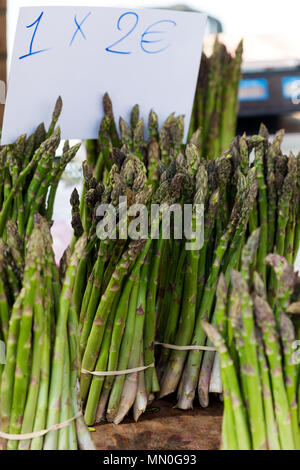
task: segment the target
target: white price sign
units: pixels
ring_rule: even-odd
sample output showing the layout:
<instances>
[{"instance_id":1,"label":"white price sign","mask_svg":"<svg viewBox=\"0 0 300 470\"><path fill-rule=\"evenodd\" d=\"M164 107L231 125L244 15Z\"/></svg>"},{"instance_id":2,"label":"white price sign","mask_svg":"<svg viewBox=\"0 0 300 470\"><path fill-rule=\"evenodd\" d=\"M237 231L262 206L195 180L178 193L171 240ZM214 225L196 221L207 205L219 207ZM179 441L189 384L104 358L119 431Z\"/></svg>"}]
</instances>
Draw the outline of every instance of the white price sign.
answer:
<instances>
[{"instance_id":1,"label":"white price sign","mask_svg":"<svg viewBox=\"0 0 300 470\"><path fill-rule=\"evenodd\" d=\"M171 112L185 115L186 135L190 120L202 49L202 44L206 21L206 15L198 13L157 10L136 10L100 7L47 7L22 7L18 22L7 94L2 137L2 144L12 143L20 134L33 132L40 122L48 123L57 97L62 96L64 107L60 122L63 138L96 138L103 113L101 104L104 93L108 92L113 102L116 118L128 119L130 110L137 102L140 106L142 117L147 121L149 110L154 109L163 122Z\"/></svg>"}]
</instances>

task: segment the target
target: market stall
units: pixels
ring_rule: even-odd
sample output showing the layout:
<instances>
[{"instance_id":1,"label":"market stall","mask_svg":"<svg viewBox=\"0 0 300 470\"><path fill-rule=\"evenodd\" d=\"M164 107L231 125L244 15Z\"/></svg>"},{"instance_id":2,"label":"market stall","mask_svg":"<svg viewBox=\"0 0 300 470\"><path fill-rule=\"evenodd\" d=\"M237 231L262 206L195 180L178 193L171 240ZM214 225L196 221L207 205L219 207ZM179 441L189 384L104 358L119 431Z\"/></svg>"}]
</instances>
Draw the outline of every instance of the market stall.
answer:
<instances>
[{"instance_id":1,"label":"market stall","mask_svg":"<svg viewBox=\"0 0 300 470\"><path fill-rule=\"evenodd\" d=\"M193 12L190 23L184 13L173 12L172 20L157 10L120 13L111 9L80 10L81 21L66 7L57 22L56 9L23 9L13 57L12 83L7 100L0 152L0 341L5 353L0 365L0 441L4 450L216 450L300 450L299 415L300 411L299 354L300 279L294 267L300 243L300 154L283 153L284 130L278 130L273 138L263 123L258 126L256 135L235 135L238 109L238 89L241 76L243 41L230 53L217 35L209 56L202 53L200 72L197 67L194 81L195 97L188 109L190 120L175 111L163 119L154 108L145 111L145 102L126 107L126 119L119 115L119 105L126 106L127 94L112 99L107 91L100 92L102 103L98 125L86 118L95 112L78 98L79 104L69 101L66 86L77 87L78 81L59 82L63 93L56 100L50 120L34 126L49 104L41 105L35 94L44 93L40 79L49 67L67 57L67 69L77 58L72 47L79 37L82 57L88 56L87 30L82 27L89 18L118 18L118 31L125 17L150 24L141 36L141 54L158 54L171 49L171 42L159 50L157 44L166 40L149 40L149 35L163 33L152 28L158 24L169 28L204 25L203 16ZM82 165L81 192L74 188L70 197L72 237L59 260L54 250L53 214L59 184L68 166L83 147L87 156ZM52 32L51 19L56 22L58 43L46 49L34 40L41 24ZM103 49L103 56L114 66L132 52L116 49L119 41ZM85 133L78 144L64 137L78 127L79 108ZM69 44L55 52L65 36L65 23L74 33ZM22 39L35 27L27 53ZM22 112L31 98L34 119ZM143 55L141 61L152 69L156 59ZM139 60L131 59L132 75L140 68ZM56 92L55 83L49 80L48 94ZM160 94L159 106L165 111L164 95ZM22 125L27 129L19 136L13 136ZM181 42L181 29L171 40ZM175 75L173 79L171 94L177 91ZM29 95L21 99L25 82ZM195 73L192 59L185 64ZM112 77L109 67L103 79ZM148 70L140 72L149 81ZM170 62L178 63L170 51ZM181 93L188 100L191 91ZM92 88L86 96L99 92ZM45 32L42 43L50 38ZM28 18L38 18L30 25Z\"/></svg>"}]
</instances>

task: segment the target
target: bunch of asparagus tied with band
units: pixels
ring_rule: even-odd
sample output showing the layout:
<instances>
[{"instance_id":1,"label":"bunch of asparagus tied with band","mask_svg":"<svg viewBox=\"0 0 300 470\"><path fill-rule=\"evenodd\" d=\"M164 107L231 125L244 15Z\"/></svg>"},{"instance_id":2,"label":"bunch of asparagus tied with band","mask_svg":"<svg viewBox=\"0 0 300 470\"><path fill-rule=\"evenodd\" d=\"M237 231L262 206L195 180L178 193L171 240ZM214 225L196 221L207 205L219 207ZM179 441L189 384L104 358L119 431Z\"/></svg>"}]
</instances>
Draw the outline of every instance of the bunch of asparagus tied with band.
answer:
<instances>
[{"instance_id":1,"label":"bunch of asparagus tied with band","mask_svg":"<svg viewBox=\"0 0 300 470\"><path fill-rule=\"evenodd\" d=\"M155 370L150 366L154 360L155 324L159 292L158 277L167 268L161 255L166 243L161 238L157 241L147 240L147 244L116 240L98 242L94 227L97 222L96 211L99 204L111 203L117 205L120 196L126 196L130 203L148 203L152 194L151 202L176 202L185 203L203 203L206 196L205 184L207 173L204 163L200 163L200 131L196 132L192 137L185 156L182 141L184 130L182 117L169 116L158 134L158 121L154 112L150 112L149 123L150 142L144 142L144 124L139 118L138 106L134 107L131 114L131 125L139 131L132 136L125 121L120 121L122 144L121 150L112 146L113 140L103 133L104 124L116 135L111 103L107 94L104 100L105 116L100 126L99 145L102 149L101 157L108 158L112 165L103 185L98 163L90 159L83 166L84 180L83 195L80 202L76 190L71 197L74 233L74 242L84 231L88 237L88 249L79 266L74 293L75 303L80 319L80 338L82 361L81 394L85 409L85 418L88 425L105 417L116 423L120 422L133 405L134 416L136 420L159 389ZM216 212L219 205L219 190L215 190L211 200ZM148 171L143 161L149 161L155 147L155 156L152 160L154 172ZM137 368L145 365L148 369L140 372L134 371L125 378L124 370ZM184 254L181 263L182 270L186 267ZM237 211L241 208L237 206L234 219L238 218ZM117 374L106 377L107 372ZM222 165L228 166L225 160Z\"/></svg>"},{"instance_id":2,"label":"bunch of asparagus tied with band","mask_svg":"<svg viewBox=\"0 0 300 470\"><path fill-rule=\"evenodd\" d=\"M136 421L159 389L154 364L154 355L156 303L158 285L157 281L163 241L160 235L161 229L161 217L157 218L155 229L157 237L138 240L107 238L103 240L98 240L95 226L100 222L97 212L98 205L107 203L118 206L120 196L126 196L129 209L134 203L149 206L150 202L172 204L187 197L194 177L180 163L180 157L167 168L161 167L162 172L158 189L153 193L152 186L147 183L146 168L137 156L130 153L125 149L114 151L115 162L110 172L107 185L97 183L88 164L84 163L85 193L81 208L85 223L81 222L79 197L75 190L71 198L75 240L84 231L87 235L87 248L78 268L73 296L79 317L80 347L82 362L80 393L85 409L85 419L88 425L107 417L108 421L120 422L132 408ZM119 211L116 230L120 233L130 222L130 217L126 220Z\"/></svg>"},{"instance_id":3,"label":"bunch of asparagus tied with band","mask_svg":"<svg viewBox=\"0 0 300 470\"><path fill-rule=\"evenodd\" d=\"M211 194L208 198L211 212L209 218L210 235L213 231L221 195L218 180L226 169L228 182L231 174L229 158L223 157L217 160L218 176L213 164L201 160L199 156L199 132L193 135L184 153L184 146L167 148L173 159L169 166L159 164L160 184L151 198L152 186L147 183L146 168L137 155L130 153L126 145L113 151L114 163L110 172L107 185L97 182L88 163L84 163L84 196L80 202L76 190L71 197L74 232L74 242L85 231L88 237L88 249L78 268L74 296L77 311L80 316L80 339L82 362L81 395L85 408L85 418L88 425L105 417L119 423L133 406L135 420L137 419L159 389L157 381L156 370L150 367L144 371L134 372L126 377L122 371L152 364L154 360L155 322L158 316L158 331L166 329L169 339L171 332L176 333L181 311L187 319L186 323L192 328L196 310L196 292L202 288L198 281L199 252L185 251L185 241L158 239L140 243L121 240L98 240L95 231L97 220L96 212L99 204L110 203L116 206L120 196L126 196L131 203L166 202L205 204L209 187ZM253 169L247 177L237 173L238 196L230 208L231 226L220 241L219 256L225 251L232 236L236 232L232 250L236 250L236 243L245 227L256 196L255 175ZM169 261L167 255L173 244L178 258L172 260L174 275L177 264L180 268L176 299L164 294L164 282L171 282L167 276ZM168 355L164 353L158 370L167 369ZM185 301L180 302L184 283ZM119 375L106 376L106 372L119 372ZM255 136L251 141L252 145L261 139ZM221 239L222 225L224 221L220 221L219 232ZM173 321L167 319L170 311ZM210 246L211 252L212 258L214 246ZM216 266L214 276L219 275ZM211 305L214 297L211 289ZM177 125L181 130L181 121ZM122 225L122 217L118 223Z\"/></svg>"},{"instance_id":4,"label":"bunch of asparagus tied with band","mask_svg":"<svg viewBox=\"0 0 300 470\"><path fill-rule=\"evenodd\" d=\"M206 342L206 336L202 326L202 319L214 322L213 309L215 298L215 285L220 272L224 273L228 282L231 269L239 266L242 261L242 251L246 236L252 233L259 227L261 231L260 243L254 265L268 287L269 301L272 307L278 287L278 281L273 271L265 266L264 259L269 252L285 256L292 265L295 260L299 247L300 154L296 157L292 154L288 157L282 154L280 147L283 136L283 131L277 133L273 142L270 142L267 130L263 124L258 135L247 140L245 136L234 138L229 150L222 158L209 163L207 167L207 189L211 183L211 174L218 174L219 162L227 162L229 169L221 171L218 184L222 197L218 213L214 212L215 206L209 198L205 209L204 245L200 253L192 278L197 275L198 285L192 292L196 297L189 297L197 303L195 307L187 307L190 303L185 296L185 284L178 298L178 281L183 279L181 265L174 256L175 250L171 248L161 266L169 266L171 258L175 269L167 269L166 280L159 283L165 300L163 309L158 308L158 337L160 342L181 346L198 346L199 350L162 351L161 368L158 372L160 380L160 397L177 391L179 408L185 409L192 408L197 389L200 403L204 407L209 405L209 390L215 391L215 363L218 359L213 351L202 351L201 346L212 347L210 341ZM175 301L181 305L179 316L173 320ZM234 217L236 210L240 216L239 220ZM190 274L191 268L186 269L186 277ZM254 162L250 158L254 147ZM187 311L191 311L192 315L187 316ZM228 210L232 205L234 201L233 209Z\"/></svg>"},{"instance_id":5,"label":"bunch of asparagus tied with band","mask_svg":"<svg viewBox=\"0 0 300 470\"><path fill-rule=\"evenodd\" d=\"M299 427L300 407L299 376L300 361L295 346L299 340L299 319L293 323L293 316L299 312L299 278L285 258L276 254L269 254L265 260L266 264L275 274L279 285L272 307L268 301L268 287L255 269L255 264L259 243L259 229L253 232L243 250L241 267L239 271L232 270L228 283L222 274L218 282L214 325L203 322L204 330L217 349L220 357L222 379L224 390L224 408L222 438L223 448L229 450L300 450L300 431Z\"/></svg>"},{"instance_id":6,"label":"bunch of asparagus tied with band","mask_svg":"<svg viewBox=\"0 0 300 470\"><path fill-rule=\"evenodd\" d=\"M55 264L49 225L48 221L35 213L33 230L29 238L24 265L24 273L21 290L14 303L10 317L7 338L6 362L1 373L0 406L1 437L3 447L12 450L87 449L93 448L89 432L84 423L80 409L76 386L79 364L78 321L72 298L73 286L78 265L86 244L85 238L80 239L74 248L74 252L66 269L64 278L60 280L58 268Z\"/></svg>"},{"instance_id":7,"label":"bunch of asparagus tied with band","mask_svg":"<svg viewBox=\"0 0 300 470\"><path fill-rule=\"evenodd\" d=\"M59 181L67 165L75 156L79 148L78 144L70 149L68 141L64 143L63 153L60 158L56 158L56 152L60 143L60 129L56 125L62 109L62 101L60 97L56 103L49 129L46 131L43 124L39 125L34 134L28 137L21 135L14 144L0 147L0 277L0 317L1 321L0 338L6 341L8 326L9 314L22 285L24 266L24 253L28 239L33 229L34 214L38 212L50 221L52 220L55 197Z\"/></svg>"}]
</instances>

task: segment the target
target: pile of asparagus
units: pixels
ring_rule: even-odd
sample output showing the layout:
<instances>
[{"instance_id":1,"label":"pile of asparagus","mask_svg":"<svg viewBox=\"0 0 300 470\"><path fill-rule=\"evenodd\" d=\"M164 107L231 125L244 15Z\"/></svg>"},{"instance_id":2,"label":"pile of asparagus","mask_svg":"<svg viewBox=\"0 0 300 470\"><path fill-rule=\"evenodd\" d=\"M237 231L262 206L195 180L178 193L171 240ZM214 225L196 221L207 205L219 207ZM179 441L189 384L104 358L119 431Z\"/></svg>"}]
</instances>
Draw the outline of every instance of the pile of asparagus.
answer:
<instances>
[{"instance_id":1,"label":"pile of asparagus","mask_svg":"<svg viewBox=\"0 0 300 470\"><path fill-rule=\"evenodd\" d=\"M208 58L203 52L197 85L191 122L189 131L191 136L197 129L201 128L201 146L200 153L202 157L210 159L216 158L224 152L229 146L231 141L235 134L239 102L238 97L239 82L242 77L241 67L242 63L243 45L242 40L238 45L234 56L231 55L223 44L219 42L218 36L216 36L212 55Z\"/></svg>"},{"instance_id":2,"label":"pile of asparagus","mask_svg":"<svg viewBox=\"0 0 300 470\"><path fill-rule=\"evenodd\" d=\"M215 325L214 306L218 275L223 272L228 282L232 268L239 268L242 262L242 251L246 238L260 226L261 241L254 265L268 286L271 305L277 288L276 276L263 263L268 252L285 255L290 263L294 262L299 246L300 225L298 221L300 185L300 155L286 157L281 151L283 132L278 132L272 143L266 127L262 124L258 135L247 139L245 135L234 138L226 152L214 160L201 159L201 131L194 133L186 146L182 144L183 122L181 117L170 116L158 132L156 115L151 111L148 124L150 141L144 142L144 124L139 118L138 107L134 107L131 114L131 128L121 119L118 139L110 101L106 94L104 101L106 113L102 122L97 147L101 149L100 158L93 160L89 154L89 162L84 165L85 183L81 202L74 192L72 199L73 226L78 237L85 231L94 247L82 260L75 292L76 308L81 317L81 336L83 367L87 372L82 375L82 400L86 407L86 419L88 424L106 417L119 423L133 405L136 420L157 391L161 397L177 391L179 408L185 409L192 408L197 389L200 403L205 408L209 403L209 392L222 393L217 356L213 350L203 351L202 347L213 348L202 327L202 320L208 320ZM96 209L100 203L118 204L119 195L128 197L129 201L143 203L166 201L160 195L163 190L174 195L174 186L180 181L181 188L176 186L176 203L196 203L204 205L204 244L200 251L186 251L186 240L176 240L173 233L170 240L152 241L147 253L131 258L124 272L124 258L128 258L129 240L95 241ZM126 329L135 300L130 303L130 291L134 287L138 291L147 292L144 312L145 318L137 335L132 325L129 334L138 341L144 341L136 357L135 345L128 342ZM89 374L96 368L97 372L114 371L151 364L155 358L156 367L154 371L148 370L135 373L134 387L129 376L131 399L128 398L124 375L107 377ZM98 165L101 159L110 162L110 171L103 179L103 167ZM130 277L125 308L121 296ZM140 276L139 286L133 283L132 271ZM179 351L154 343L184 347ZM156 352L147 355L147 341ZM121 272L121 277L111 294L111 289ZM153 384L147 379L145 390L143 382L150 374ZM153 250L161 256L151 260ZM114 140L120 139L118 149L113 146ZM187 346L198 346L199 350L188 350ZM134 361L130 359L130 346L134 352ZM140 273L140 260L146 260ZM143 394L143 406L137 403ZM148 304L151 315L147 320ZM107 310L107 297L110 303ZM151 286L154 279L156 287Z\"/></svg>"},{"instance_id":3,"label":"pile of asparagus","mask_svg":"<svg viewBox=\"0 0 300 470\"><path fill-rule=\"evenodd\" d=\"M92 448L89 432L84 423L81 415L76 386L78 371L79 352L77 332L78 321L72 299L72 292L77 266L85 246L85 238L81 239L76 245L65 274L64 279L60 281L58 269L55 264L49 225L50 224L37 213L34 217L34 226L27 245L22 286L12 308L7 335L6 349L6 362L1 371L0 406L1 432L9 434L1 445L9 450L40 450ZM21 440L13 439L13 435L24 435ZM51 432L39 433L50 428ZM31 438L27 434L35 433Z\"/></svg>"},{"instance_id":4,"label":"pile of asparagus","mask_svg":"<svg viewBox=\"0 0 300 470\"><path fill-rule=\"evenodd\" d=\"M243 261L240 271L232 270L229 285L222 274L218 282L215 312L216 321L215 326L203 321L204 330L217 349L220 356L222 380L224 389L224 409L222 438L223 448L229 450L300 450L300 431L299 427L300 405L299 381L300 361L295 348L300 337L299 323L294 326L289 313L299 313L299 279L285 258L278 255L268 255L265 261L275 274L279 285L272 307L268 301L268 289L262 278L254 269L259 242L259 229L252 234L243 250Z\"/></svg>"},{"instance_id":5,"label":"pile of asparagus","mask_svg":"<svg viewBox=\"0 0 300 470\"><path fill-rule=\"evenodd\" d=\"M211 331L217 325L216 284L222 272L227 284L234 283L232 270L241 270L244 277L250 262L257 286L260 278L265 285L270 306L278 317L277 295L282 282L264 261L268 252L286 257L289 264L294 262L299 246L300 236L300 155L286 157L281 150L283 131L278 132L272 143L264 124L256 137L235 137L225 152L215 158L203 158L203 137L200 129L193 133L187 144L183 144L184 126L182 116L170 115L159 132L157 115L151 110L148 123L149 139L144 139L144 125L137 105L132 109L130 126L121 118L119 134L108 94L104 98L105 115L101 123L98 141L87 141L87 160L83 165L83 189L81 200L75 189L71 198L73 239L58 268L54 265L49 228L57 184L66 163L77 153L78 145L70 149L66 142L62 159L57 162L54 158L59 141L59 130L54 130L61 105L57 103L49 131L38 144L36 139L42 128L31 139L34 143L29 159L16 175L14 169L30 139L20 138L15 145L1 150L5 179L9 182L0 213L0 296L1 334L7 345L7 362L1 374L1 407L2 431L17 434L48 429L77 415L79 409L76 391L76 377L80 377L80 402L87 425L105 419L119 424L132 408L136 421L158 393L161 397L177 391L179 408L192 408L197 391L201 406L209 406L209 392L222 393L219 371L220 356L213 350ZM155 234L138 240L131 240L127 232L132 217L125 217L119 199L126 195L128 208L136 203L150 208L151 204L202 204L204 208L203 246L196 250L187 250L187 238L177 239L174 229L166 240L162 230L163 212L155 223ZM19 441L11 439L7 448L75 448L89 436L78 418L76 424L81 430L75 431L75 421L60 429L53 429L44 436ZM116 208L116 236L99 239L97 228L103 221L103 213L99 215L98 209L101 204L109 204ZM197 223L194 209L191 228ZM216 42L215 51L221 46Z\"/></svg>"}]
</instances>

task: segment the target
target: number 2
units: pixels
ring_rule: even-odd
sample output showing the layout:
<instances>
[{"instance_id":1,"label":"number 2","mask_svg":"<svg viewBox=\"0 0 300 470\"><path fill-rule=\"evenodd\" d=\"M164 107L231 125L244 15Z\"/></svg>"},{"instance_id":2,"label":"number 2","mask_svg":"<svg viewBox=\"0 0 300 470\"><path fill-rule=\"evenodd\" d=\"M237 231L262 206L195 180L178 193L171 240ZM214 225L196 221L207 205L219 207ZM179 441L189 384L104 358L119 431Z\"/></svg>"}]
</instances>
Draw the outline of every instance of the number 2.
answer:
<instances>
[{"instance_id":1,"label":"number 2","mask_svg":"<svg viewBox=\"0 0 300 470\"><path fill-rule=\"evenodd\" d=\"M34 40L41 20L43 16L44 12L42 12L38 18L30 25L29 25L25 27L30 28L36 25L35 29L34 30L30 44L29 51L29 53L19 57L20 60L33 55L49 50L49 47L48 49L44 49L37 51L32 52L33 44Z\"/></svg>"},{"instance_id":2,"label":"number 2","mask_svg":"<svg viewBox=\"0 0 300 470\"><path fill-rule=\"evenodd\" d=\"M136 13L132 12L126 12L119 17L117 24L117 28L121 31L120 23L122 19L129 15L134 15L135 17L135 23L131 29L120 39L111 45L106 48L106 51L113 53L122 54L131 54L131 52L127 51L114 50L112 48L124 40L133 32L136 27L138 23L138 16Z\"/></svg>"}]
</instances>

